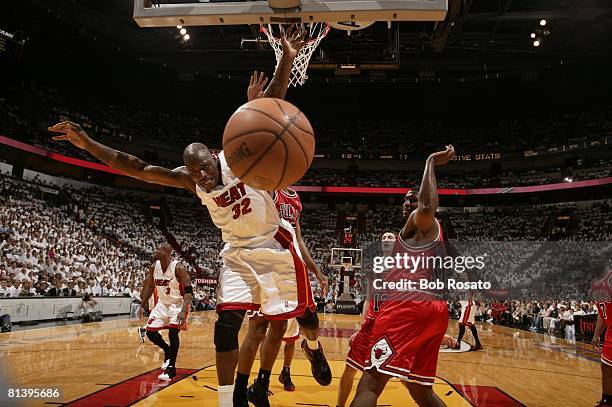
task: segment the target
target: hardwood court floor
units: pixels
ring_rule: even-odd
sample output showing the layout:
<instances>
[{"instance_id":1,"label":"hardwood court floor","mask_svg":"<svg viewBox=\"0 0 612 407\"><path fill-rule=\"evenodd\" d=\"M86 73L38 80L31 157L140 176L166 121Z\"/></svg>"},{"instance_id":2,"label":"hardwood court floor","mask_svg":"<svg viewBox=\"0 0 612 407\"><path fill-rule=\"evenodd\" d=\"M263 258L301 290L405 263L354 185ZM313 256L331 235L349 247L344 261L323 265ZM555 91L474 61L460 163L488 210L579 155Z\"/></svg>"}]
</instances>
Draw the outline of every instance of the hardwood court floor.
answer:
<instances>
[{"instance_id":1,"label":"hardwood court floor","mask_svg":"<svg viewBox=\"0 0 612 407\"><path fill-rule=\"evenodd\" d=\"M162 359L159 353L151 343L141 344L137 331L144 321L116 320L90 324L79 324L27 330L0 335L0 352L5 376L11 386L28 387L62 386L65 404L87 406L138 404L142 406L164 405L189 406L216 406L216 385L214 363L213 329L215 312L199 312L190 317L188 331L181 333L181 349L178 359L179 374L170 385L162 386L156 380ZM462 353L440 353L438 365L438 379L434 389L451 406L462 405L499 406L524 404L530 406L593 406L601 394L599 357L588 345L576 344L542 335L488 324L478 324L484 351ZM341 374L349 338L359 326L359 317L340 315L321 315L321 340L329 360L336 361L332 365L335 381L327 388L320 388L309 375L309 366L300 351L296 351L293 371L297 388L296 392L286 394L278 384L276 377L282 361L277 361L273 375L271 405L276 406L315 405L334 405L338 379ZM381 406L413 406L408 394L396 380L380 401ZM59 405L58 400L29 402L24 405ZM457 335L456 321L449 321L448 334ZM469 330L464 340L472 341Z\"/></svg>"}]
</instances>

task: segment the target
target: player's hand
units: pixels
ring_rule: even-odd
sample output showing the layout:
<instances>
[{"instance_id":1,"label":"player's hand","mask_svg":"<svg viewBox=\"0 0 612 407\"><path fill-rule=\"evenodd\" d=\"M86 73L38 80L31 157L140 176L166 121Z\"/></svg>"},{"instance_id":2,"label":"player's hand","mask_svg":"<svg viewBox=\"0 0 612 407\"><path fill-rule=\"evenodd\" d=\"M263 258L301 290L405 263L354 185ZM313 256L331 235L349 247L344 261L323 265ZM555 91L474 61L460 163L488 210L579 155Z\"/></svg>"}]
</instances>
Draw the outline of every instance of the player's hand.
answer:
<instances>
[{"instance_id":1,"label":"player's hand","mask_svg":"<svg viewBox=\"0 0 612 407\"><path fill-rule=\"evenodd\" d=\"M442 346L446 346L449 348L456 348L458 342L457 341L455 338L448 335L445 335L441 344Z\"/></svg>"},{"instance_id":2,"label":"player's hand","mask_svg":"<svg viewBox=\"0 0 612 407\"><path fill-rule=\"evenodd\" d=\"M247 90L247 97L248 101L252 101L252 100L260 98L264 96L264 91L265 87L268 82L268 78L263 72L258 74L258 71L255 71L251 76L249 86Z\"/></svg>"},{"instance_id":3,"label":"player's hand","mask_svg":"<svg viewBox=\"0 0 612 407\"><path fill-rule=\"evenodd\" d=\"M327 294L329 284L328 279L325 275L320 272L319 272L316 277L318 282L322 289L322 295L324 298Z\"/></svg>"},{"instance_id":4,"label":"player's hand","mask_svg":"<svg viewBox=\"0 0 612 407\"><path fill-rule=\"evenodd\" d=\"M142 306L140 306L138 312L138 318L140 319L144 317L144 307Z\"/></svg>"},{"instance_id":5,"label":"player's hand","mask_svg":"<svg viewBox=\"0 0 612 407\"><path fill-rule=\"evenodd\" d=\"M594 335L591 343L595 349L599 351L601 350L600 343L600 337L595 335Z\"/></svg>"},{"instance_id":6,"label":"player's hand","mask_svg":"<svg viewBox=\"0 0 612 407\"><path fill-rule=\"evenodd\" d=\"M47 129L51 132L62 134L51 138L58 141L65 140L69 141L78 148L85 149L87 144L90 139L86 132L82 128L80 125L69 121L63 121L52 126Z\"/></svg>"},{"instance_id":7,"label":"player's hand","mask_svg":"<svg viewBox=\"0 0 612 407\"><path fill-rule=\"evenodd\" d=\"M447 145L445 150L441 151L431 154L429 158L433 159L436 166L437 165L443 165L447 163L455 157L455 151L453 146L451 145Z\"/></svg>"},{"instance_id":8,"label":"player's hand","mask_svg":"<svg viewBox=\"0 0 612 407\"><path fill-rule=\"evenodd\" d=\"M306 30L305 30L303 25L299 24L295 24L288 29L286 33L283 31L281 34L281 42L283 50L283 55L287 55L293 59L299 52L303 47L305 43Z\"/></svg>"},{"instance_id":9,"label":"player's hand","mask_svg":"<svg viewBox=\"0 0 612 407\"><path fill-rule=\"evenodd\" d=\"M186 309L185 311L184 309L180 311L178 315L178 325L181 326L185 324L186 320Z\"/></svg>"}]
</instances>

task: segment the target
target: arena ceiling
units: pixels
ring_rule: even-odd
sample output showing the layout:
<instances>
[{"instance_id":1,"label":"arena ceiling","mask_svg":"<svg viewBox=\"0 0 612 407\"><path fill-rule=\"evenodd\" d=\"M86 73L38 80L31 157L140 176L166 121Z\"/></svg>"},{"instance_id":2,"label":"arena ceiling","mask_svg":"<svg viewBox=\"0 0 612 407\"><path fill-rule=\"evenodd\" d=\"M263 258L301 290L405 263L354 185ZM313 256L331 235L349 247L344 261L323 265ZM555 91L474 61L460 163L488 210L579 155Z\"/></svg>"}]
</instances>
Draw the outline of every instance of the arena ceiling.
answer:
<instances>
[{"instance_id":1,"label":"arena ceiling","mask_svg":"<svg viewBox=\"0 0 612 407\"><path fill-rule=\"evenodd\" d=\"M322 44L327 62L340 64L350 62L392 62L385 48L395 48L395 41L399 52L399 72L388 74L392 76L420 75L423 79L434 74L468 77L472 74L521 71L525 72L538 71L552 64L570 63L575 60L594 61L612 55L612 3L606 0L449 0L449 13L446 21L439 23L403 22L389 32L386 23L380 23L348 37L344 31L334 30ZM63 43L88 42L98 55L107 57L130 53L136 59L174 66L179 70L186 68L208 73L228 73L248 70L258 63L271 65L274 56L267 46L253 47L241 40L257 38L257 26L227 26L189 27L191 38L187 43L181 42L175 28L139 28L132 19L133 2L121 0L21 0L3 3L3 26L13 31L21 30L33 40L52 43L59 48ZM541 39L541 46L533 47L532 31ZM547 26L539 26L540 19L546 19Z\"/></svg>"},{"instance_id":2,"label":"arena ceiling","mask_svg":"<svg viewBox=\"0 0 612 407\"><path fill-rule=\"evenodd\" d=\"M479 115L520 108L527 112L538 112L566 99L570 109L607 100L612 88L612 3L608 0L449 0L449 17L442 23L402 22L389 31L386 23L378 23L349 37L342 31L333 30L321 45L327 60L313 57L313 65L327 62L328 68L309 71L309 84L293 94L303 106L315 106L334 114L341 104L346 111L360 111L370 101L370 109L379 109L382 114L402 113L409 105L421 112L456 112L461 115L480 109ZM133 21L133 0L20 0L5 2L0 7L0 29L28 37L23 59L13 70L35 79L86 90L97 88L98 96L127 101L130 97L166 109L176 102L178 109L216 109L222 99L227 99L227 106L234 106L238 97L242 99L249 72L256 69L272 73L275 64L273 52L266 46L241 45L242 40L256 38L258 26L225 26L189 27L190 42L181 42L176 28L141 28ZM391 65L377 70L362 69L359 75L348 75L328 67L347 62L380 62ZM384 50L393 46L399 58L399 68ZM330 99L321 98L321 89L328 90L330 85L338 86ZM541 46L535 48L530 33L543 37ZM381 97L396 102L383 104L376 103ZM546 27L539 26L540 19L546 19ZM151 97L155 91L160 97Z\"/></svg>"}]
</instances>

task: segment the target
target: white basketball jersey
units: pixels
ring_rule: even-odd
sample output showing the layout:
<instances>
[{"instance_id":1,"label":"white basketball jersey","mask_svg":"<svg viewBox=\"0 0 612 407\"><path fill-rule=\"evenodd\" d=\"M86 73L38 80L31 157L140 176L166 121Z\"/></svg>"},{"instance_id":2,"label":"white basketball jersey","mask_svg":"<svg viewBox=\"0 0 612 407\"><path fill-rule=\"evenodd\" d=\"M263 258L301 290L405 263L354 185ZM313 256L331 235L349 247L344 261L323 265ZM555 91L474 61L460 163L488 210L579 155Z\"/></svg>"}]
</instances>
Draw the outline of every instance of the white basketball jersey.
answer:
<instances>
[{"instance_id":1,"label":"white basketball jersey","mask_svg":"<svg viewBox=\"0 0 612 407\"><path fill-rule=\"evenodd\" d=\"M231 171L224 157L224 152L220 152L219 157L221 172L221 182L210 193L196 185L197 194L203 205L206 205L214 224L221 229L223 241L234 247L243 247L256 246L268 240L276 234L280 221L279 215L272 198L268 192L252 188L240 181Z\"/></svg>"},{"instance_id":2,"label":"white basketball jersey","mask_svg":"<svg viewBox=\"0 0 612 407\"><path fill-rule=\"evenodd\" d=\"M153 274L155 286L154 295L156 305L159 302L165 305L169 305L173 304L178 305L182 305L183 299L184 288L176 277L175 270L178 261L172 260L167 269L163 271L159 259L155 263Z\"/></svg>"}]
</instances>

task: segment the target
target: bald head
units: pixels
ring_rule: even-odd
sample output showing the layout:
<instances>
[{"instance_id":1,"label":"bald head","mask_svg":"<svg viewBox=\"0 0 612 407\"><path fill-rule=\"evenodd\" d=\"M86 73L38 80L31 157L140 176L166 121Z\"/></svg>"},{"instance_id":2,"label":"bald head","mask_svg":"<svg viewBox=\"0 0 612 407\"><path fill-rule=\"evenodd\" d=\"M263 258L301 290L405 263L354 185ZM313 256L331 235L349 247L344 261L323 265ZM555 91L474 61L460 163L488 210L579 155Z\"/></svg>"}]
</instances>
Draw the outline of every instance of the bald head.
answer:
<instances>
[{"instance_id":1,"label":"bald head","mask_svg":"<svg viewBox=\"0 0 612 407\"><path fill-rule=\"evenodd\" d=\"M159 250L160 250L166 253L171 254L173 249L171 245L167 243L164 243L159 246Z\"/></svg>"},{"instance_id":2,"label":"bald head","mask_svg":"<svg viewBox=\"0 0 612 407\"><path fill-rule=\"evenodd\" d=\"M169 260L172 254L173 249L172 248L168 243L164 243L160 245L159 245L155 252L153 256L155 260L161 260L159 261Z\"/></svg>"},{"instance_id":3,"label":"bald head","mask_svg":"<svg viewBox=\"0 0 612 407\"><path fill-rule=\"evenodd\" d=\"M209 192L218 185L220 178L217 159L203 143L192 143L186 147L183 154L183 158L185 166L188 171L193 182L202 188Z\"/></svg>"},{"instance_id":4,"label":"bald head","mask_svg":"<svg viewBox=\"0 0 612 407\"><path fill-rule=\"evenodd\" d=\"M196 162L206 158L212 159L212 155L209 150L207 146L201 143L191 143L184 149L183 158L185 165Z\"/></svg>"}]
</instances>

